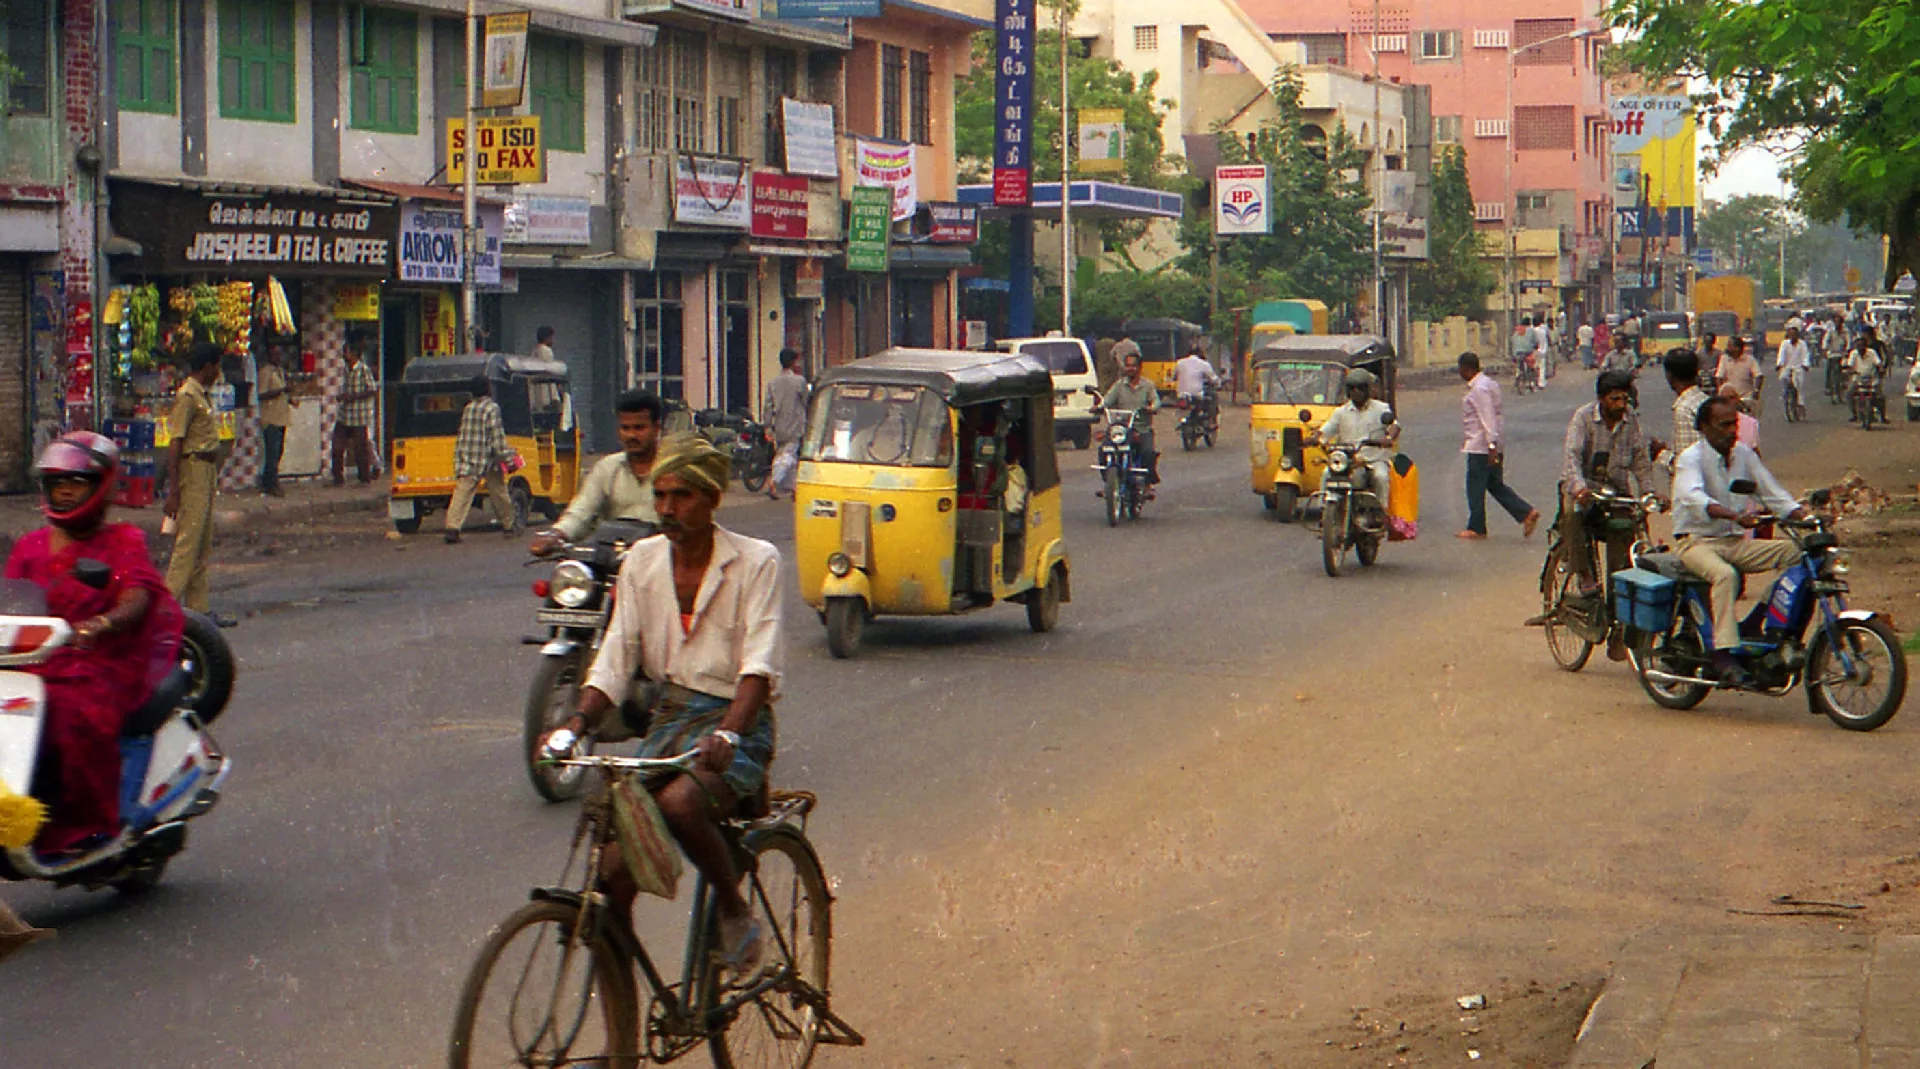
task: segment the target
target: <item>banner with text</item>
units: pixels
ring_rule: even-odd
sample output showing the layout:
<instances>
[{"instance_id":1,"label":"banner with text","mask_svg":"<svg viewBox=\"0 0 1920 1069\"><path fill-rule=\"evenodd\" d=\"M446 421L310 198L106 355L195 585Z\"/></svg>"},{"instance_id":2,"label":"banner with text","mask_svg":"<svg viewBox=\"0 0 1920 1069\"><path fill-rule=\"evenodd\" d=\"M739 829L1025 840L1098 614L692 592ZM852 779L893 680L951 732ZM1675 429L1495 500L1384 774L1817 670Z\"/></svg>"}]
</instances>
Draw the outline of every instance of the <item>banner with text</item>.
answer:
<instances>
[{"instance_id":1,"label":"banner with text","mask_svg":"<svg viewBox=\"0 0 1920 1069\"><path fill-rule=\"evenodd\" d=\"M1022 207L1031 205L1031 119L1035 0L995 0L995 130L993 172L994 203L998 206Z\"/></svg>"},{"instance_id":2,"label":"banner with text","mask_svg":"<svg viewBox=\"0 0 1920 1069\"><path fill-rule=\"evenodd\" d=\"M737 159L680 154L676 158L674 219L678 222L746 230L751 224L751 199L749 170L745 162Z\"/></svg>"},{"instance_id":3,"label":"banner with text","mask_svg":"<svg viewBox=\"0 0 1920 1069\"><path fill-rule=\"evenodd\" d=\"M893 197L892 220L897 221L910 218L918 205L916 177L914 167L914 150L912 144L861 139L856 142L856 186L882 186L891 190Z\"/></svg>"}]
</instances>

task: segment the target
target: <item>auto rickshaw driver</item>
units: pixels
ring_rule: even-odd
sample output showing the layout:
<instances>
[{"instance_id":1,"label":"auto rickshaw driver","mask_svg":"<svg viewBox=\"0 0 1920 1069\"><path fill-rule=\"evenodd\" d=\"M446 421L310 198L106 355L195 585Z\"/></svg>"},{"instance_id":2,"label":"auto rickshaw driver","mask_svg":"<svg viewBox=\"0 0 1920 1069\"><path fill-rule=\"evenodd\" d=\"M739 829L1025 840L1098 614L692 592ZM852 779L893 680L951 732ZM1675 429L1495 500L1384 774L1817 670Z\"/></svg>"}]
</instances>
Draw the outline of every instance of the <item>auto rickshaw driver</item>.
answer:
<instances>
[{"instance_id":1,"label":"auto rickshaw driver","mask_svg":"<svg viewBox=\"0 0 1920 1069\"><path fill-rule=\"evenodd\" d=\"M1348 402L1336 409L1323 426L1309 437L1308 445L1362 445L1358 458L1367 466L1372 491L1385 510L1389 501L1392 453L1401 432L1400 424L1386 420L1393 412L1385 402L1372 400L1371 393L1378 378L1367 370L1356 368L1347 373L1344 384ZM1322 489L1327 475L1323 468ZM1374 442L1384 442L1384 445L1364 444Z\"/></svg>"}]
</instances>

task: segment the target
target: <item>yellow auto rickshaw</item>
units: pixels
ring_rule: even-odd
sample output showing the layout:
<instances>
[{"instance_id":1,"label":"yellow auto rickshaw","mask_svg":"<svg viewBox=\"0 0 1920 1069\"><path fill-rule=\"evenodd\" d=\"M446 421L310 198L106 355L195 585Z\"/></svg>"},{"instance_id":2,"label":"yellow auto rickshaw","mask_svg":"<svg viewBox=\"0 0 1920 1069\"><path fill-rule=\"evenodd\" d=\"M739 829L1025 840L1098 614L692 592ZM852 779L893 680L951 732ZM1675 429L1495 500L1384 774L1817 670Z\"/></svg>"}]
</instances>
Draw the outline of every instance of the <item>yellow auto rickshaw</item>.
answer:
<instances>
[{"instance_id":1,"label":"yellow auto rickshaw","mask_svg":"<svg viewBox=\"0 0 1920 1069\"><path fill-rule=\"evenodd\" d=\"M1640 357L1643 362L1652 363L1663 359L1667 353L1677 349L1691 347L1694 343L1694 334L1691 314L1684 312L1652 312L1644 316ZM1708 329L1705 325L1714 313L1705 313L1700 317L1702 329ZM1730 314L1728 320L1738 323Z\"/></svg>"},{"instance_id":2,"label":"yellow auto rickshaw","mask_svg":"<svg viewBox=\"0 0 1920 1069\"><path fill-rule=\"evenodd\" d=\"M524 465L508 477L508 492L519 523L525 525L535 510L555 520L575 493L579 480L580 444L565 363L504 353L417 358L405 367L395 411L388 515L401 534L415 533L428 513L447 509L455 489L454 454L461 414L483 381L488 383L500 409L509 447L518 454Z\"/></svg>"},{"instance_id":3,"label":"yellow auto rickshaw","mask_svg":"<svg viewBox=\"0 0 1920 1069\"><path fill-rule=\"evenodd\" d=\"M1374 335L1295 335L1273 339L1250 357L1251 423L1250 444L1251 488L1283 523L1293 520L1299 501L1317 491L1325 461L1325 450L1305 445L1305 438L1320 429L1345 398L1343 381L1349 371L1358 368L1372 372L1380 382L1374 396L1391 406L1395 403L1395 361L1390 344Z\"/></svg>"},{"instance_id":4,"label":"yellow auto rickshaw","mask_svg":"<svg viewBox=\"0 0 1920 1069\"><path fill-rule=\"evenodd\" d=\"M1053 382L1047 365L1028 355L969 351L889 349L877 355L825 370L814 393L794 494L796 568L803 598L824 620L831 655L844 659L858 652L866 623L876 615L928 616L969 612L1002 601L1023 601L1031 630L1044 633L1056 624L1060 603L1070 600L1068 559L1062 536L1060 475L1054 450Z\"/></svg>"}]
</instances>

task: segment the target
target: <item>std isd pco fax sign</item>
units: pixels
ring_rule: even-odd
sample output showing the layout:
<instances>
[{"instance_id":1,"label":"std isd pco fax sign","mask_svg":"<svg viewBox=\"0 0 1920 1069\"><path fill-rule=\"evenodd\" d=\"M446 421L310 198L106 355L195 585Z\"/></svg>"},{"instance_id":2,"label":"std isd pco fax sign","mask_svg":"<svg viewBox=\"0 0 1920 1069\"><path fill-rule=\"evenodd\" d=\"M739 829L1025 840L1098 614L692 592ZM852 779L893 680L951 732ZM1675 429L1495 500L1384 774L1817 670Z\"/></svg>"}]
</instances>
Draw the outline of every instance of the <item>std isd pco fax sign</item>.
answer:
<instances>
[{"instance_id":1,"label":"std isd pco fax sign","mask_svg":"<svg viewBox=\"0 0 1920 1069\"><path fill-rule=\"evenodd\" d=\"M1265 165L1223 165L1215 169L1215 232L1220 235L1269 234L1271 225L1268 171Z\"/></svg>"}]
</instances>

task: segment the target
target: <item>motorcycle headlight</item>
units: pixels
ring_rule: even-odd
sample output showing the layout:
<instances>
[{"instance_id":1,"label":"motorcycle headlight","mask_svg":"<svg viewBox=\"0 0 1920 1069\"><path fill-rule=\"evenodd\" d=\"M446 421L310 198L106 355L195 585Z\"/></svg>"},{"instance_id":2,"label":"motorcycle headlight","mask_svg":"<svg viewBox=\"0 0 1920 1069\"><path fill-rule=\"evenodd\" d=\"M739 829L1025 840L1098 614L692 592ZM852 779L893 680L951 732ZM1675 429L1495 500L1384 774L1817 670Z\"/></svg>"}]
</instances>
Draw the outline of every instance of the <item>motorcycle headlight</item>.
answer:
<instances>
[{"instance_id":1,"label":"motorcycle headlight","mask_svg":"<svg viewBox=\"0 0 1920 1069\"><path fill-rule=\"evenodd\" d=\"M1116 445L1123 444L1127 441L1128 433L1127 428L1120 424L1112 424L1107 431L1107 440Z\"/></svg>"},{"instance_id":2,"label":"motorcycle headlight","mask_svg":"<svg viewBox=\"0 0 1920 1069\"><path fill-rule=\"evenodd\" d=\"M1350 470L1352 463L1350 456L1343 452L1335 451L1328 454L1327 467L1330 472L1337 474L1344 474Z\"/></svg>"},{"instance_id":3,"label":"motorcycle headlight","mask_svg":"<svg viewBox=\"0 0 1920 1069\"><path fill-rule=\"evenodd\" d=\"M550 582L550 598L559 606L570 609L582 607L593 595L596 585L592 572L585 564L577 561L565 561L555 567Z\"/></svg>"},{"instance_id":4,"label":"motorcycle headlight","mask_svg":"<svg viewBox=\"0 0 1920 1069\"><path fill-rule=\"evenodd\" d=\"M1836 550L1831 553L1828 568L1829 573L1836 576L1844 576L1851 573L1851 554L1844 550Z\"/></svg>"}]
</instances>

